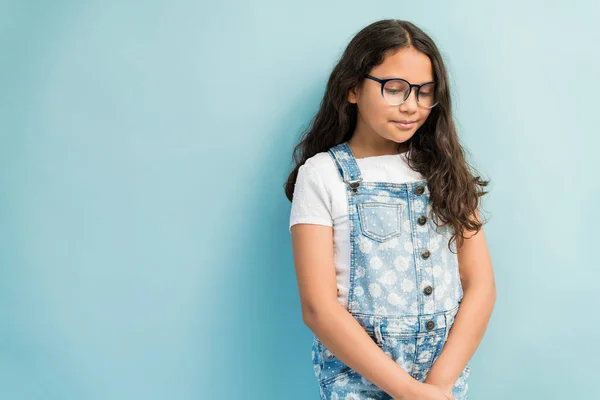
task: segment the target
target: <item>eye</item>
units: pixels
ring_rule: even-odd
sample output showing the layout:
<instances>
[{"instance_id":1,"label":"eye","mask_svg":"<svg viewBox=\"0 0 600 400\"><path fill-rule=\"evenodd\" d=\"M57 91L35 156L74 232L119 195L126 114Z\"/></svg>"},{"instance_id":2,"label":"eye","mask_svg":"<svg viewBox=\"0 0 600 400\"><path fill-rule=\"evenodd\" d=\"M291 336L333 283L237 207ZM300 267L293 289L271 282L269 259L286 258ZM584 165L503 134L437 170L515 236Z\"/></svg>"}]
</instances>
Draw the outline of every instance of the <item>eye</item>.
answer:
<instances>
[{"instance_id":1,"label":"eye","mask_svg":"<svg viewBox=\"0 0 600 400\"><path fill-rule=\"evenodd\" d=\"M401 90L393 89L386 89L388 88L385 89L386 93L388 93L392 95L396 95L402 92Z\"/></svg>"}]
</instances>

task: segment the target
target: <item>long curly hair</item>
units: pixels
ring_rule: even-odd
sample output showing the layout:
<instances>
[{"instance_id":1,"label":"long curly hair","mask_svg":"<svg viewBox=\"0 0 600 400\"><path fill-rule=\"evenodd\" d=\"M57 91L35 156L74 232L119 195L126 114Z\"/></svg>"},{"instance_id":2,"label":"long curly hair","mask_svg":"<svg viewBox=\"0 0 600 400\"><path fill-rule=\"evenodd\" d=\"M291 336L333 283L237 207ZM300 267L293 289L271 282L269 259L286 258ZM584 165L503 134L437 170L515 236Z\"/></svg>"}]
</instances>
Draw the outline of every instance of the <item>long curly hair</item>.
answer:
<instances>
[{"instance_id":1,"label":"long curly hair","mask_svg":"<svg viewBox=\"0 0 600 400\"><path fill-rule=\"evenodd\" d=\"M286 196L291 202L299 168L309 158L351 138L355 130L357 118L357 105L347 100L349 90L361 84L365 74L382 63L386 55L411 46L429 57L433 67L436 94L439 104L433 107L426 121L406 143L408 147L407 160L409 167L419 172L427 179L435 222L438 227L450 224L454 231L447 245L452 252L451 243L457 239L460 247L465 239L464 230L479 232L483 224L478 211L479 198L487 193L482 189L490 183L473 174L474 169L467 163L452 117L451 99L446 68L439 50L431 38L413 23L403 20L388 19L375 22L361 29L350 42L331 73L318 111L293 151L293 159L296 165L284 185Z\"/></svg>"}]
</instances>

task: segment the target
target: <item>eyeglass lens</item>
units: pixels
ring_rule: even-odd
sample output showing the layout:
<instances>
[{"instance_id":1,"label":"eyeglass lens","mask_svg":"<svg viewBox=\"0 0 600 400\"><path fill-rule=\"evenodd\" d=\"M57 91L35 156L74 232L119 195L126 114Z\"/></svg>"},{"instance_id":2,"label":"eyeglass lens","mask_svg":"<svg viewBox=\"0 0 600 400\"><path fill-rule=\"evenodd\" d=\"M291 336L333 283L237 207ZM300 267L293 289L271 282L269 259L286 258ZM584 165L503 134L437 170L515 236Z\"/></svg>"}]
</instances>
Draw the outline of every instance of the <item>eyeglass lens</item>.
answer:
<instances>
[{"instance_id":1,"label":"eyeglass lens","mask_svg":"<svg viewBox=\"0 0 600 400\"><path fill-rule=\"evenodd\" d=\"M409 85L407 82L400 80L388 81L384 86L384 90L383 91L385 100L392 105L398 105L403 103L409 95ZM417 99L420 105L428 108L432 107L436 104L435 91L435 83L430 83L421 86L417 94Z\"/></svg>"}]
</instances>

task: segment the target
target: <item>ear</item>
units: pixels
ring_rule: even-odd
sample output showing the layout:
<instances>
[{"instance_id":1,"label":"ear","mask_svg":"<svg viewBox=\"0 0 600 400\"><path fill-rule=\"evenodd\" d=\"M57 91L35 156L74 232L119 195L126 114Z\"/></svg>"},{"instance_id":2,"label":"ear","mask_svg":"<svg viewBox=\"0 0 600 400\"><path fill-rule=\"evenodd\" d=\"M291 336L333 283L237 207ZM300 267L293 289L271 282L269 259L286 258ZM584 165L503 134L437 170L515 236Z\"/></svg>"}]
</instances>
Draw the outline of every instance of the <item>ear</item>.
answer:
<instances>
[{"instance_id":1,"label":"ear","mask_svg":"<svg viewBox=\"0 0 600 400\"><path fill-rule=\"evenodd\" d=\"M357 103L358 94L358 90L357 86L350 88L349 92L348 93L348 102L355 104Z\"/></svg>"}]
</instances>

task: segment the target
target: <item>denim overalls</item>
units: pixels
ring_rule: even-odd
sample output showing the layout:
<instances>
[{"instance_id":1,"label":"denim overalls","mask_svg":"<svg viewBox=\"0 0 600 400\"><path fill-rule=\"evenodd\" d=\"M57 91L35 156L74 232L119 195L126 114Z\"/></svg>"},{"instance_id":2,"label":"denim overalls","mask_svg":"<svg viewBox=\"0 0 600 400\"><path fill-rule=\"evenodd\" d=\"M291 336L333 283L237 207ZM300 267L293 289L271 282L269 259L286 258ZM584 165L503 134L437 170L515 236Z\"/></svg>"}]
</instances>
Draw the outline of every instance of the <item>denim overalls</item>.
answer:
<instances>
[{"instance_id":1,"label":"denim overalls","mask_svg":"<svg viewBox=\"0 0 600 400\"><path fill-rule=\"evenodd\" d=\"M402 183L364 182L348 142L332 147L329 151L346 186L349 216L351 257L350 268L350 282L347 309L380 348L414 378L422 382L440 353L456 315L463 293L459 276L455 242L451 244L452 253L447 246L453 230L449 224L439 229L431 219L431 205L429 201L429 190L426 180ZM393 399L390 396L338 359L317 337L313 335L312 361L322 400ZM452 392L456 400L466 400L470 368L468 364L456 382Z\"/></svg>"}]
</instances>

